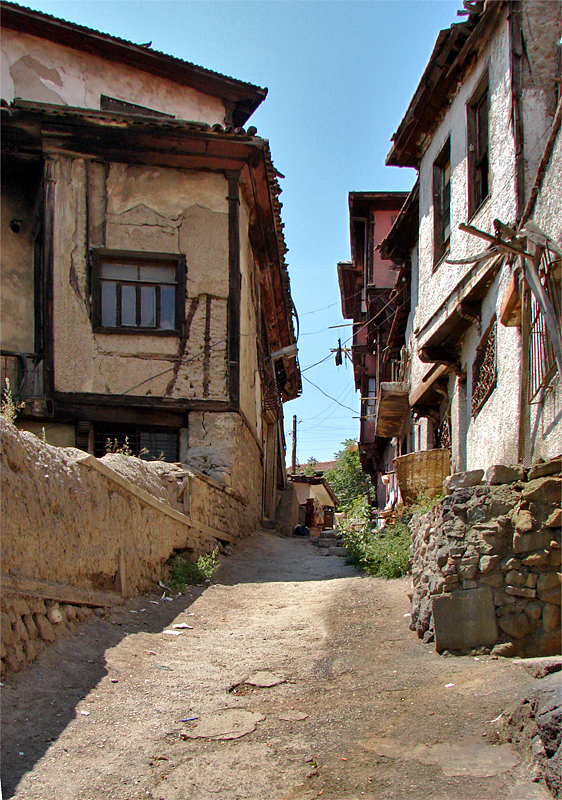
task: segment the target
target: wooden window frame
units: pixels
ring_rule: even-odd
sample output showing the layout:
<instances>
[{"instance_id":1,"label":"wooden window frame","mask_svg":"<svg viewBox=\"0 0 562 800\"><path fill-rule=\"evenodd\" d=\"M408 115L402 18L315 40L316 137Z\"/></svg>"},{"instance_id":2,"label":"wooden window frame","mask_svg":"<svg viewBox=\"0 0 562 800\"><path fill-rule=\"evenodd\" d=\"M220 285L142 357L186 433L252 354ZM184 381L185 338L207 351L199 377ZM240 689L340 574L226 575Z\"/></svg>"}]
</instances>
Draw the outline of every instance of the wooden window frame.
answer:
<instances>
[{"instance_id":1,"label":"wooden window frame","mask_svg":"<svg viewBox=\"0 0 562 800\"><path fill-rule=\"evenodd\" d=\"M450 204L451 196L451 141L449 136L433 164L433 211L434 223L433 227L434 239L434 270L439 265L445 255L449 252L450 246L451 222Z\"/></svg>"},{"instance_id":2,"label":"wooden window frame","mask_svg":"<svg viewBox=\"0 0 562 800\"><path fill-rule=\"evenodd\" d=\"M470 220L477 212L490 195L489 140L489 83L487 72L481 80L476 90L467 105L467 155L468 173L467 177L468 193L468 219Z\"/></svg>"},{"instance_id":3,"label":"wooden window frame","mask_svg":"<svg viewBox=\"0 0 562 800\"><path fill-rule=\"evenodd\" d=\"M128 251L100 248L91 251L92 320L93 332L132 335L173 336L182 336L185 322L185 299L186 261L184 255L150 252ZM121 296L119 286L132 285L136 286L136 312L137 324L108 326L102 324L102 269L105 264L148 266L162 266L173 267L175 272L175 282L171 285L168 281L148 283L141 280L131 281L114 281L118 284L117 295ZM175 315L174 328L168 329L158 327L160 312L159 301L160 293L157 288L155 302L156 326L144 326L140 324L140 294L138 287L149 285L157 287L175 285ZM118 308L116 317L120 317Z\"/></svg>"}]
</instances>

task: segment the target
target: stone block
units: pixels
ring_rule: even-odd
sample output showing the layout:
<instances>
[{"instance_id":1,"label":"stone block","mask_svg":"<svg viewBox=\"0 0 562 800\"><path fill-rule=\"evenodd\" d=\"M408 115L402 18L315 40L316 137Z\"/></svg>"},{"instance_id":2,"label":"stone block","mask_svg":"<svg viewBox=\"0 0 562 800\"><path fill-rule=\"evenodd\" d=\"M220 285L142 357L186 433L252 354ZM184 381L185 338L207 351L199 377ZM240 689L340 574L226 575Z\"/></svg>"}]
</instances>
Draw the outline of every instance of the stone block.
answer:
<instances>
[{"instance_id":1,"label":"stone block","mask_svg":"<svg viewBox=\"0 0 562 800\"><path fill-rule=\"evenodd\" d=\"M463 580L468 580L472 581L476 576L478 572L478 567L475 565L466 565L462 564L458 566L458 571L459 577Z\"/></svg>"},{"instance_id":2,"label":"stone block","mask_svg":"<svg viewBox=\"0 0 562 800\"><path fill-rule=\"evenodd\" d=\"M526 584L525 584L528 588L532 588L535 589L537 585L538 579L538 575L535 573L529 573L527 576Z\"/></svg>"},{"instance_id":3,"label":"stone block","mask_svg":"<svg viewBox=\"0 0 562 800\"><path fill-rule=\"evenodd\" d=\"M38 637L38 632L35 623L31 614L28 614L23 617L23 622L28 632L30 638L34 639Z\"/></svg>"},{"instance_id":4,"label":"stone block","mask_svg":"<svg viewBox=\"0 0 562 800\"><path fill-rule=\"evenodd\" d=\"M455 473L444 480L443 487L443 495L449 495L457 489L463 489L481 485L484 474L484 470L473 470L470 471Z\"/></svg>"},{"instance_id":5,"label":"stone block","mask_svg":"<svg viewBox=\"0 0 562 800\"><path fill-rule=\"evenodd\" d=\"M537 464L529 471L528 480L533 480L547 476L560 474L562 471L562 457L558 457L548 461Z\"/></svg>"},{"instance_id":6,"label":"stone block","mask_svg":"<svg viewBox=\"0 0 562 800\"><path fill-rule=\"evenodd\" d=\"M542 615L543 611L542 607L540 603L535 601L530 601L524 609L524 613L531 619L536 621L540 619Z\"/></svg>"},{"instance_id":7,"label":"stone block","mask_svg":"<svg viewBox=\"0 0 562 800\"><path fill-rule=\"evenodd\" d=\"M546 565L549 561L549 552L545 547L523 558L521 563L526 566L531 567L537 567Z\"/></svg>"},{"instance_id":8,"label":"stone block","mask_svg":"<svg viewBox=\"0 0 562 800\"><path fill-rule=\"evenodd\" d=\"M557 543L552 543L551 544L551 549L549 555L549 565L556 567L560 567L562 563L562 551ZM552 546L554 544L555 544L555 547Z\"/></svg>"},{"instance_id":9,"label":"stone block","mask_svg":"<svg viewBox=\"0 0 562 800\"><path fill-rule=\"evenodd\" d=\"M334 546L328 548L328 554L331 556L338 556L343 557L347 556L348 552L346 547L340 546Z\"/></svg>"},{"instance_id":10,"label":"stone block","mask_svg":"<svg viewBox=\"0 0 562 800\"><path fill-rule=\"evenodd\" d=\"M537 587L539 594L544 591L547 591L551 589L556 588L560 589L561 579L559 573L555 572L541 574L538 579Z\"/></svg>"},{"instance_id":11,"label":"stone block","mask_svg":"<svg viewBox=\"0 0 562 800\"><path fill-rule=\"evenodd\" d=\"M17 640L24 641L29 639L29 634L20 616L18 616L15 622L12 627Z\"/></svg>"},{"instance_id":12,"label":"stone block","mask_svg":"<svg viewBox=\"0 0 562 800\"><path fill-rule=\"evenodd\" d=\"M435 631L436 649L440 652L444 650L463 650L480 646L490 646L496 643L498 636L497 626L491 589L487 587L482 587L475 589L458 591L453 594L443 594L433 598L433 615Z\"/></svg>"},{"instance_id":13,"label":"stone block","mask_svg":"<svg viewBox=\"0 0 562 800\"><path fill-rule=\"evenodd\" d=\"M530 510L522 509L515 514L513 519L515 526L516 532L523 534L530 533L534 528L534 522Z\"/></svg>"},{"instance_id":14,"label":"stone block","mask_svg":"<svg viewBox=\"0 0 562 800\"><path fill-rule=\"evenodd\" d=\"M536 590L533 588L517 586L509 586L509 584L506 588L506 594L515 597L519 597L532 599L536 598L537 594Z\"/></svg>"},{"instance_id":15,"label":"stone block","mask_svg":"<svg viewBox=\"0 0 562 800\"><path fill-rule=\"evenodd\" d=\"M461 583L462 589L465 590L474 589L478 588L478 582L474 580L468 579L464 579Z\"/></svg>"},{"instance_id":16,"label":"stone block","mask_svg":"<svg viewBox=\"0 0 562 800\"><path fill-rule=\"evenodd\" d=\"M528 635L530 631L530 626L528 617L524 613L518 612L503 615L499 620L499 626L509 637L516 639L521 639Z\"/></svg>"},{"instance_id":17,"label":"stone block","mask_svg":"<svg viewBox=\"0 0 562 800\"><path fill-rule=\"evenodd\" d=\"M513 539L513 551L518 554L528 553L547 547L549 544L551 539L550 530L540 532L526 533L515 532Z\"/></svg>"},{"instance_id":18,"label":"stone block","mask_svg":"<svg viewBox=\"0 0 562 800\"><path fill-rule=\"evenodd\" d=\"M492 650L491 654L492 656L509 658L517 656L519 651L517 644L513 642L502 642L504 643L497 644Z\"/></svg>"},{"instance_id":19,"label":"stone block","mask_svg":"<svg viewBox=\"0 0 562 800\"><path fill-rule=\"evenodd\" d=\"M549 504L559 508L562 489L562 478L554 477L546 477L535 480L526 485L521 494L521 500L532 501L542 504Z\"/></svg>"},{"instance_id":20,"label":"stone block","mask_svg":"<svg viewBox=\"0 0 562 800\"><path fill-rule=\"evenodd\" d=\"M34 615L34 619L40 638L47 642L51 642L55 640L55 635L51 624L46 617L36 614L38 615Z\"/></svg>"},{"instance_id":21,"label":"stone block","mask_svg":"<svg viewBox=\"0 0 562 800\"><path fill-rule=\"evenodd\" d=\"M510 585L515 586L525 586L527 578L526 574L514 569L507 571L505 578L505 582Z\"/></svg>"},{"instance_id":22,"label":"stone block","mask_svg":"<svg viewBox=\"0 0 562 800\"><path fill-rule=\"evenodd\" d=\"M481 584L487 585L496 588L501 588L504 584L504 580L501 574L490 574L488 575L481 576L480 580Z\"/></svg>"},{"instance_id":23,"label":"stone block","mask_svg":"<svg viewBox=\"0 0 562 800\"><path fill-rule=\"evenodd\" d=\"M15 642L15 636L11 626L10 621L6 613L2 613L0 617L0 630L1 634L0 637L2 642L7 646Z\"/></svg>"},{"instance_id":24,"label":"stone block","mask_svg":"<svg viewBox=\"0 0 562 800\"><path fill-rule=\"evenodd\" d=\"M491 485L510 484L519 481L523 481L525 478L525 472L522 465L495 465L488 468L485 478L486 482Z\"/></svg>"},{"instance_id":25,"label":"stone block","mask_svg":"<svg viewBox=\"0 0 562 800\"><path fill-rule=\"evenodd\" d=\"M562 526L562 509L559 508L554 510L545 523L546 527L553 528L558 528Z\"/></svg>"},{"instance_id":26,"label":"stone block","mask_svg":"<svg viewBox=\"0 0 562 800\"><path fill-rule=\"evenodd\" d=\"M517 559L510 556L502 560L501 565L502 570L513 570L511 569L520 570L522 563L520 559Z\"/></svg>"},{"instance_id":27,"label":"stone block","mask_svg":"<svg viewBox=\"0 0 562 800\"><path fill-rule=\"evenodd\" d=\"M492 555L490 556L485 556L481 557L479 566L481 574L486 574L493 571L498 565L500 561L500 555Z\"/></svg>"},{"instance_id":28,"label":"stone block","mask_svg":"<svg viewBox=\"0 0 562 800\"><path fill-rule=\"evenodd\" d=\"M12 608L16 614L22 617L31 613L30 608L27 602L21 598L14 598L11 603Z\"/></svg>"},{"instance_id":29,"label":"stone block","mask_svg":"<svg viewBox=\"0 0 562 800\"><path fill-rule=\"evenodd\" d=\"M555 630L559 630L560 628L561 611L559 606L547 603L544 607L542 613L543 628L547 633Z\"/></svg>"}]
</instances>

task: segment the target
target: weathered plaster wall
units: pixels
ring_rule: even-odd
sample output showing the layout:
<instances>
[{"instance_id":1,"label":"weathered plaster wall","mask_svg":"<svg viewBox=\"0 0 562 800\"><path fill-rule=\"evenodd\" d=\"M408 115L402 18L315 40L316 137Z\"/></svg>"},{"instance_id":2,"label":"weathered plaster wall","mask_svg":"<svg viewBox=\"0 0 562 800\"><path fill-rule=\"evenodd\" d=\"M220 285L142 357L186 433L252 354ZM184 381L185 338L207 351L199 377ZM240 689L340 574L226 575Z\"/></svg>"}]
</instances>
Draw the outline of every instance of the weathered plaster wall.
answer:
<instances>
[{"instance_id":1,"label":"weathered plaster wall","mask_svg":"<svg viewBox=\"0 0 562 800\"><path fill-rule=\"evenodd\" d=\"M551 458L562 452L562 389L560 375L554 377L545 391L541 394L539 402L530 406L528 430L528 447L531 451L534 460ZM537 201L532 220L562 247L562 216L560 212L562 205L562 182L560 178L562 174L562 135L559 131ZM562 278L562 268L558 265L558 291Z\"/></svg>"},{"instance_id":2,"label":"weathered plaster wall","mask_svg":"<svg viewBox=\"0 0 562 800\"><path fill-rule=\"evenodd\" d=\"M241 243L240 264L241 283L240 304L240 407L257 437L261 437L261 419L262 411L261 388L259 375L257 334L261 326L258 317L260 302L259 294L260 292L256 266L249 238L249 208L243 199L240 205L240 239Z\"/></svg>"},{"instance_id":3,"label":"weathered plaster wall","mask_svg":"<svg viewBox=\"0 0 562 800\"><path fill-rule=\"evenodd\" d=\"M16 96L32 101L86 108L99 109L101 94L176 116L181 119L225 124L225 108L220 99L139 70L87 54L32 36L9 30L2 30L2 98L10 103Z\"/></svg>"},{"instance_id":4,"label":"weathered plaster wall","mask_svg":"<svg viewBox=\"0 0 562 800\"><path fill-rule=\"evenodd\" d=\"M34 240L37 230L35 215L38 186L37 174L22 167L15 172L7 165L3 167L2 182L1 222L2 242L0 261L0 286L2 327L1 340L2 349L20 352L34 352ZM13 219L17 222L19 230L12 230L10 225Z\"/></svg>"},{"instance_id":5,"label":"weathered plaster wall","mask_svg":"<svg viewBox=\"0 0 562 800\"><path fill-rule=\"evenodd\" d=\"M84 592L121 590L126 597L145 590L163 575L164 564L175 549L189 548L194 558L222 543L234 542L254 530L259 523L256 494L260 498L259 453L243 426L237 425L235 444L248 456L233 479L246 495L228 489L217 482L180 466L159 462L145 462L137 458L115 455L95 461L129 482L124 486L88 465L79 464L86 454L73 448L63 449L49 446L30 433L17 430L1 418L0 474L3 510L2 572L16 582L25 579L56 584ZM13 592L3 599L2 630L2 668L19 669L35 657L45 642L53 641L65 629L66 616L49 615L49 609L59 603L43 603L39 595L32 598ZM77 601L54 598L82 608L111 602L107 600ZM167 514L147 501L143 491L172 512ZM74 611L68 609L69 619L77 619Z\"/></svg>"},{"instance_id":6,"label":"weathered plaster wall","mask_svg":"<svg viewBox=\"0 0 562 800\"><path fill-rule=\"evenodd\" d=\"M141 168L122 164L90 165L81 159L58 156L51 162L56 184L57 215L55 222L54 251L55 386L58 391L120 394L145 381L133 394L179 398L226 399L226 319L228 292L228 217L226 203L227 186L223 175L178 170ZM187 262L186 313L186 343L175 336L127 335L92 332L89 304L88 232L90 245L112 249L185 254Z\"/></svg>"}]
</instances>

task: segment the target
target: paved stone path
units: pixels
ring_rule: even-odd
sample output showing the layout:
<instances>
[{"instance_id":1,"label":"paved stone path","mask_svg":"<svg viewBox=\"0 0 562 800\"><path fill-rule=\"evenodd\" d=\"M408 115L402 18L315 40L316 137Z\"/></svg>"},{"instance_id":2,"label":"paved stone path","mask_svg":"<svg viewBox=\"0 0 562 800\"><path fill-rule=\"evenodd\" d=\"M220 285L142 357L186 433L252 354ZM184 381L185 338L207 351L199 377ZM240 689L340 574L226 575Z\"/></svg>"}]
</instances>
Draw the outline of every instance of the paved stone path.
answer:
<instances>
[{"instance_id":1,"label":"paved stone path","mask_svg":"<svg viewBox=\"0 0 562 800\"><path fill-rule=\"evenodd\" d=\"M301 800L318 797L345 800L541 800L551 797L541 785L533 783L520 757L508 744L498 744L496 719L507 705L523 697L532 679L520 664L484 657L446 658L421 643L408 628L408 579L387 582L364 577L338 557L325 557L306 540L280 538L260 532L225 562L208 588L196 588L168 603L157 594L137 598L105 619L97 618L78 627L73 635L53 646L36 664L3 686L3 800L147 800Z\"/></svg>"}]
</instances>

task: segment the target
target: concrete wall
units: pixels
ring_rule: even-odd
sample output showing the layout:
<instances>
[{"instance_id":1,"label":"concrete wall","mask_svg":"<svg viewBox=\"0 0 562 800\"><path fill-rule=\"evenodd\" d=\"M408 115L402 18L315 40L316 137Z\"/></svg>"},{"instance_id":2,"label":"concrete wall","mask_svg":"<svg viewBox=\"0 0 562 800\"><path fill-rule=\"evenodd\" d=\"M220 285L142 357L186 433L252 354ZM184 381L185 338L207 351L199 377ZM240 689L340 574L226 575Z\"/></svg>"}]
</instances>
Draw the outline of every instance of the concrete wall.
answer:
<instances>
[{"instance_id":1,"label":"concrete wall","mask_svg":"<svg viewBox=\"0 0 562 800\"><path fill-rule=\"evenodd\" d=\"M101 94L176 116L180 119L225 124L225 107L221 100L163 78L89 54L83 54L71 48L32 36L9 30L2 30L2 60L1 64L2 98L10 103L16 96L32 101L86 108L99 109Z\"/></svg>"},{"instance_id":2,"label":"concrete wall","mask_svg":"<svg viewBox=\"0 0 562 800\"><path fill-rule=\"evenodd\" d=\"M30 637L21 626L24 615L46 616L46 607L34 608L45 599L82 607L108 605L147 589L164 574L164 564L174 550L188 548L194 558L218 545L238 541L258 526L260 512L251 483L259 478L259 454L252 456L252 438L238 425L236 443L247 456L242 475L235 474L234 481L245 495L182 466L111 454L98 461L78 450L51 447L27 432L18 431L1 417L1 485L3 512L2 555L3 587L13 587L3 601L10 629L2 655L10 669L19 668L34 657L37 647L23 647ZM36 586L30 602L28 593L12 589L20 583ZM22 599L30 610L15 608ZM57 584L49 594L47 584Z\"/></svg>"}]
</instances>

